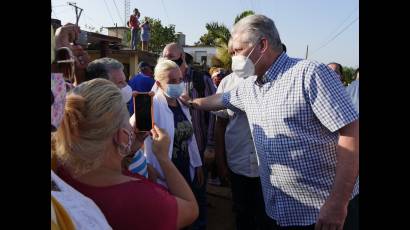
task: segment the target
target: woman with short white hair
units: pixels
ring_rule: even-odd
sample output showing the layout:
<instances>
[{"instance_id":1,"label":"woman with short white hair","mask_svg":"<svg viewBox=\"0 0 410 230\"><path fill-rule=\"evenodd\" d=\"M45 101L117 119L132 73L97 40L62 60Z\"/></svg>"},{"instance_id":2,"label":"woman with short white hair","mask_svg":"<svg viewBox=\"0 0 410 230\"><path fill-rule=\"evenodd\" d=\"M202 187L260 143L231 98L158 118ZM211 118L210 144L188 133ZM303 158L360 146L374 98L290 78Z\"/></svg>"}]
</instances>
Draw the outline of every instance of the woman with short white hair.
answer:
<instances>
[{"instance_id":1,"label":"woman with short white hair","mask_svg":"<svg viewBox=\"0 0 410 230\"><path fill-rule=\"evenodd\" d=\"M177 64L170 60L160 58L155 68L154 74L156 82L154 86L156 92L153 99L154 117L154 123L159 127L164 129L170 136L169 157L187 181L191 186L195 183L202 185L203 181L202 164L196 140L194 133L189 110L185 105L180 102L179 98L185 88L182 79L182 74ZM153 178L159 183L168 186L168 182L164 178L162 170L151 148L151 138L147 138L144 143L147 160L158 172L157 178Z\"/></svg>"}]
</instances>

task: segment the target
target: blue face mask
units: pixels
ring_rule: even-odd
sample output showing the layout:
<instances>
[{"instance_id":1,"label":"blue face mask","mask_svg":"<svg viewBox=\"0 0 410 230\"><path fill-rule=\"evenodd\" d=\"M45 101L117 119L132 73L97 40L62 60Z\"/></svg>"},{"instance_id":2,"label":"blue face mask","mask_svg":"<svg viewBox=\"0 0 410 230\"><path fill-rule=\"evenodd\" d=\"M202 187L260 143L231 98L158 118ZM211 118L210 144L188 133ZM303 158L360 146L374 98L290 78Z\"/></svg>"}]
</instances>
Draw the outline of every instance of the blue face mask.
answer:
<instances>
[{"instance_id":1,"label":"blue face mask","mask_svg":"<svg viewBox=\"0 0 410 230\"><path fill-rule=\"evenodd\" d=\"M166 92L164 92L166 96L177 99L183 93L184 87L184 83L182 82L178 84L169 84L168 83Z\"/></svg>"}]
</instances>

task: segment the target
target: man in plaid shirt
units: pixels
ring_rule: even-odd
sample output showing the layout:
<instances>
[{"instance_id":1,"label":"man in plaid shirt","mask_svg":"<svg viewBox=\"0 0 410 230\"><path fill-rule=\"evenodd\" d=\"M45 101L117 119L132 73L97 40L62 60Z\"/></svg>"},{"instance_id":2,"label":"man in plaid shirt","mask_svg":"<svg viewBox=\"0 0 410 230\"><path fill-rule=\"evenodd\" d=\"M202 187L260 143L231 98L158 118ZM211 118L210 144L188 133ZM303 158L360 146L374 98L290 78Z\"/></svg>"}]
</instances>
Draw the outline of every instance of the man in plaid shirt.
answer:
<instances>
[{"instance_id":1,"label":"man in plaid shirt","mask_svg":"<svg viewBox=\"0 0 410 230\"><path fill-rule=\"evenodd\" d=\"M272 20L262 15L250 15L235 24L231 33L233 42L232 68L234 72L250 74L237 88L225 93L192 100L185 94L180 98L195 109L212 110L228 109L246 112L259 162L259 169L267 214L276 221L280 229L358 229L358 225L352 226L359 213L351 211L352 206L357 206L358 198L359 153L358 114L337 75L325 65L314 61L290 58L283 50L279 34Z\"/></svg>"}]
</instances>

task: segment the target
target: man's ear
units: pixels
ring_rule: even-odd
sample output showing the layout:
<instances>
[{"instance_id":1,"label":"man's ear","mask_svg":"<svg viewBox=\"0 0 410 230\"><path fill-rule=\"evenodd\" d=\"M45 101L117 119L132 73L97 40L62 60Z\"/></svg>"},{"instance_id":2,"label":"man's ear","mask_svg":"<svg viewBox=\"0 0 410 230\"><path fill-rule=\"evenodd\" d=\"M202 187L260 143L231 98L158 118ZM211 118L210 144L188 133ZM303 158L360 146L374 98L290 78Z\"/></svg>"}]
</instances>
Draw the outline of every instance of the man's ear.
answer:
<instances>
[{"instance_id":1,"label":"man's ear","mask_svg":"<svg viewBox=\"0 0 410 230\"><path fill-rule=\"evenodd\" d=\"M264 38L260 41L261 47L261 53L263 53L267 50L268 46L268 40L265 38Z\"/></svg>"}]
</instances>

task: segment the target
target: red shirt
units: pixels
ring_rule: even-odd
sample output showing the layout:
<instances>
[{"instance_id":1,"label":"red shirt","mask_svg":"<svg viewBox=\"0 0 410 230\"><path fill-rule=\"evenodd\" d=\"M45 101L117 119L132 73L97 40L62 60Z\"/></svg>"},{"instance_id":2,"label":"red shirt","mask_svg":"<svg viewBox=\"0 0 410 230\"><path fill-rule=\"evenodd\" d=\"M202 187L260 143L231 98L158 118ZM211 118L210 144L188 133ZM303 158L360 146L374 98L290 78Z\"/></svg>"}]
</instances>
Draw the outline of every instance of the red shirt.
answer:
<instances>
[{"instance_id":1,"label":"red shirt","mask_svg":"<svg viewBox=\"0 0 410 230\"><path fill-rule=\"evenodd\" d=\"M137 16L133 15L130 16L130 21L129 21L131 28L135 29L139 29L139 24Z\"/></svg>"},{"instance_id":2,"label":"red shirt","mask_svg":"<svg viewBox=\"0 0 410 230\"><path fill-rule=\"evenodd\" d=\"M176 199L163 187L150 181L139 175L125 173L129 176L135 177L141 180L136 181L131 181L116 185L101 187L96 187L84 184L74 179L61 167L57 169L57 174L65 181L84 195L93 200L103 213L111 227L116 230L133 230L137 229L142 230L165 230L176 229L177 223L177 206Z\"/></svg>"}]
</instances>

